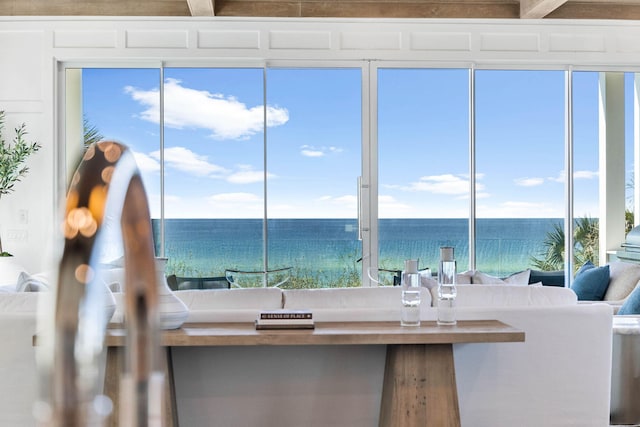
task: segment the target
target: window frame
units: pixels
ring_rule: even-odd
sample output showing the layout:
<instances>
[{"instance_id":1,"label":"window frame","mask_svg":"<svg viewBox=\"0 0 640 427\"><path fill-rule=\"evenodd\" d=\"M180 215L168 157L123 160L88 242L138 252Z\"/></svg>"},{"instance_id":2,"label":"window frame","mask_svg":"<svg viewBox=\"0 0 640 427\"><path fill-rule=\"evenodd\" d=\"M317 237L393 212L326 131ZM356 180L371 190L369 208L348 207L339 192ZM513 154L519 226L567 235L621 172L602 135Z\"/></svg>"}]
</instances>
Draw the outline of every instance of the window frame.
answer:
<instances>
[{"instance_id":1,"label":"window frame","mask_svg":"<svg viewBox=\"0 0 640 427\"><path fill-rule=\"evenodd\" d=\"M571 283L573 263L573 151L572 94L572 76L574 71L609 72L635 72L635 94L640 90L640 67L630 66L577 66L508 60L501 64L463 61L453 61L345 59L326 60L304 59L300 60L227 58L212 60L183 59L157 60L147 60L136 58L123 59L57 61L57 100L58 136L60 141L67 141L65 131L67 92L65 77L67 69L102 68L148 68L161 70L161 82L164 76L162 69L175 67L188 68L254 68L258 66L266 70L270 68L357 68L361 69L362 117L361 165L362 175L359 191L361 211L362 253L370 255L362 259L362 286L375 286L368 276L367 271L378 267L378 196L377 73L380 68L444 68L469 69L469 159L470 187L469 238L469 269L475 269L476 228L475 173L475 70L561 70L565 72L565 168L568 178L565 184L565 235L569 236L565 245L565 283ZM66 142L57 147L57 161L59 173L56 179L56 190L59 195L66 193L66 178L69 163ZM636 172L640 167L638 160L640 148L638 100L636 96L634 156L636 160L634 166ZM634 194L636 210L640 202L639 173L636 173ZM161 202L161 225L164 220L164 206ZM161 152L164 144L163 130L161 125ZM161 174L161 188L164 188L164 174ZM636 215L635 224L640 224L640 215ZM160 238L164 246L163 225Z\"/></svg>"}]
</instances>

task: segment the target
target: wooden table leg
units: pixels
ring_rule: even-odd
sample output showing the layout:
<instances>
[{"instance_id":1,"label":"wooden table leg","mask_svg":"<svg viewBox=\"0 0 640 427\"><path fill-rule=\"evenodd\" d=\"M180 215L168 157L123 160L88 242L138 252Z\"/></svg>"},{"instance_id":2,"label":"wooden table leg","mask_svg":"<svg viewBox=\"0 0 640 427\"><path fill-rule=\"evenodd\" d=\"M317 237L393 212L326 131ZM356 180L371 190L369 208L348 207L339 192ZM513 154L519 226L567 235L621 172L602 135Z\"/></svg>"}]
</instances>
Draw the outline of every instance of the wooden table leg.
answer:
<instances>
[{"instance_id":1,"label":"wooden table leg","mask_svg":"<svg viewBox=\"0 0 640 427\"><path fill-rule=\"evenodd\" d=\"M124 362L124 348L120 347L108 347L105 372L104 394L112 400L113 410L107 425L110 427L118 427L119 422L119 399L120 377Z\"/></svg>"},{"instance_id":2,"label":"wooden table leg","mask_svg":"<svg viewBox=\"0 0 640 427\"><path fill-rule=\"evenodd\" d=\"M110 427L118 427L119 421L120 385L120 379L123 371L124 363L124 347L108 347L105 374L104 394L111 399L113 406L113 410L107 425ZM179 427L173 370L171 347L164 347L165 351L162 359L164 378L164 414L163 427Z\"/></svg>"},{"instance_id":3,"label":"wooden table leg","mask_svg":"<svg viewBox=\"0 0 640 427\"><path fill-rule=\"evenodd\" d=\"M414 427L418 426L435 427L460 427L460 419L453 356L453 348L451 344L423 344L397 345L387 345L387 352L380 414L379 427Z\"/></svg>"},{"instance_id":4,"label":"wooden table leg","mask_svg":"<svg viewBox=\"0 0 640 427\"><path fill-rule=\"evenodd\" d=\"M164 385L165 405L165 427L179 427L175 389L175 383L173 373L173 364L171 347L166 347L165 355L166 359L164 363L164 372L165 380Z\"/></svg>"}]
</instances>

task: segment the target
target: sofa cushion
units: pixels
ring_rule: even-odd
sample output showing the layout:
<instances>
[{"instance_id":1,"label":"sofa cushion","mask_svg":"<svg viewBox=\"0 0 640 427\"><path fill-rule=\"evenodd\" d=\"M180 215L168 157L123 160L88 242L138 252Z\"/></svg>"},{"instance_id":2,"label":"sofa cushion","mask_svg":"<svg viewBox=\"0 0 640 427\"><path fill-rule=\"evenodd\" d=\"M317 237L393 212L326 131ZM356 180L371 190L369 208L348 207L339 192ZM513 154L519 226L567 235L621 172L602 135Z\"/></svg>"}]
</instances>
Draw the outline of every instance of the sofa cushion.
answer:
<instances>
[{"instance_id":1,"label":"sofa cushion","mask_svg":"<svg viewBox=\"0 0 640 427\"><path fill-rule=\"evenodd\" d=\"M190 313L185 323L200 322L251 322L255 320L260 310L270 310L282 308L282 291L278 288L243 288L239 289L194 290L174 291L175 295L188 307ZM116 293L117 310L112 319L113 323L120 323L124 320L123 305L124 293Z\"/></svg>"},{"instance_id":2,"label":"sofa cushion","mask_svg":"<svg viewBox=\"0 0 640 427\"><path fill-rule=\"evenodd\" d=\"M469 270L464 272L456 274L456 283L459 284L470 284L472 283L472 279L475 273L475 270Z\"/></svg>"},{"instance_id":3,"label":"sofa cushion","mask_svg":"<svg viewBox=\"0 0 640 427\"><path fill-rule=\"evenodd\" d=\"M598 268L592 265L585 264L578 272L575 277L571 289L578 295L578 300L585 301L600 301L604 298L609 282L610 275L609 264Z\"/></svg>"},{"instance_id":4,"label":"sofa cushion","mask_svg":"<svg viewBox=\"0 0 640 427\"><path fill-rule=\"evenodd\" d=\"M640 314L640 287L636 287L626 299L616 314L620 315L625 315Z\"/></svg>"},{"instance_id":5,"label":"sofa cushion","mask_svg":"<svg viewBox=\"0 0 640 427\"><path fill-rule=\"evenodd\" d=\"M619 261L616 261L609 263L610 273L610 279L608 288L604 296L604 301L615 301L622 300L630 295L640 280L640 265L632 263Z\"/></svg>"},{"instance_id":6,"label":"sofa cushion","mask_svg":"<svg viewBox=\"0 0 640 427\"><path fill-rule=\"evenodd\" d=\"M456 306L461 307L507 307L540 306L576 305L577 301L577 296L572 290L564 287L522 286L486 285L481 286L469 285L459 285L457 289ZM437 289L432 291L432 298L437 301Z\"/></svg>"},{"instance_id":7,"label":"sofa cushion","mask_svg":"<svg viewBox=\"0 0 640 427\"><path fill-rule=\"evenodd\" d=\"M438 280L437 276L432 276L431 273L425 274L420 273L420 277L422 286L430 289L438 286ZM469 270L464 272L456 274L456 284L471 284L473 276L476 272L472 270Z\"/></svg>"},{"instance_id":8,"label":"sofa cushion","mask_svg":"<svg viewBox=\"0 0 640 427\"><path fill-rule=\"evenodd\" d=\"M477 271L474 272L472 279L472 284L501 284L524 285L528 285L530 277L530 270L528 269L523 271L512 274L509 277L501 278Z\"/></svg>"},{"instance_id":9,"label":"sofa cushion","mask_svg":"<svg viewBox=\"0 0 640 427\"><path fill-rule=\"evenodd\" d=\"M334 288L287 290L283 290L284 308L297 309L307 309L312 310L315 321L399 321L401 305L401 287L356 287L352 288ZM432 297L427 288L421 288L421 310L422 314L432 306Z\"/></svg>"},{"instance_id":10,"label":"sofa cushion","mask_svg":"<svg viewBox=\"0 0 640 427\"><path fill-rule=\"evenodd\" d=\"M15 288L17 292L42 292L50 290L49 279L43 275L30 275L25 272L21 272L18 278Z\"/></svg>"},{"instance_id":11,"label":"sofa cushion","mask_svg":"<svg viewBox=\"0 0 640 427\"><path fill-rule=\"evenodd\" d=\"M46 297L40 297L40 293L29 293L31 292L17 293L15 292L11 294L4 294L0 300L0 313L7 314L11 313L30 314L35 314L38 309L38 302ZM50 296L50 293L46 295Z\"/></svg>"},{"instance_id":12,"label":"sofa cushion","mask_svg":"<svg viewBox=\"0 0 640 427\"><path fill-rule=\"evenodd\" d=\"M120 292L124 290L125 280L125 271L124 267L116 266L102 266L102 268L98 269L98 273L101 280L103 280L112 291L113 292Z\"/></svg>"}]
</instances>

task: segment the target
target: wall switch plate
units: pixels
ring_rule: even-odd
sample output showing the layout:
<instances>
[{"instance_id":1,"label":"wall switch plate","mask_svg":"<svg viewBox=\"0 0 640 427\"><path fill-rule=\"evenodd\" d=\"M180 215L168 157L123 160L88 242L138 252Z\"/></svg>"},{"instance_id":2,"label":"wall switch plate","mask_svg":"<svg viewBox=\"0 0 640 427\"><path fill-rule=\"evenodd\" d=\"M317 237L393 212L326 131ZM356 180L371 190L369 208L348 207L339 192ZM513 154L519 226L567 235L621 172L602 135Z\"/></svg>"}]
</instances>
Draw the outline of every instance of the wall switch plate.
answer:
<instances>
[{"instance_id":1,"label":"wall switch plate","mask_svg":"<svg viewBox=\"0 0 640 427\"><path fill-rule=\"evenodd\" d=\"M20 224L24 224L24 225L28 224L28 210L26 209L20 209L18 212L18 219Z\"/></svg>"}]
</instances>

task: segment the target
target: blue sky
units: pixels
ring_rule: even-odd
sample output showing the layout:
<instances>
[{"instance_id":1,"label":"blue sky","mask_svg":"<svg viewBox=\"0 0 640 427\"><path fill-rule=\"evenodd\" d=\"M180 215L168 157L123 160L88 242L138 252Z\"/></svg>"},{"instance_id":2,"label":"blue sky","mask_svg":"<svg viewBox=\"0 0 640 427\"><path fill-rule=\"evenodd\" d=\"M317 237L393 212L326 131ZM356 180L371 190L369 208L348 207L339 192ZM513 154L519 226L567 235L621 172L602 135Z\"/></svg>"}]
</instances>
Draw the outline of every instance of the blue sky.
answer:
<instances>
[{"instance_id":1,"label":"blue sky","mask_svg":"<svg viewBox=\"0 0 640 427\"><path fill-rule=\"evenodd\" d=\"M165 196L167 217L237 218L262 216L263 170L263 69L165 69ZM361 172L360 69L268 69L267 74L268 137L268 216L285 218L356 217L356 178ZM447 217L468 217L468 155L468 70L412 70L380 69L378 91L380 217L394 218ZM477 212L480 217L562 217L564 213L564 73L560 71L516 71L482 70L476 71ZM87 119L106 137L128 144L134 151L150 197L153 218L159 216L159 94L160 74L158 69L85 69L83 73L83 108ZM574 73L576 214L597 217L597 73ZM628 122L629 142L632 131Z\"/></svg>"}]
</instances>

